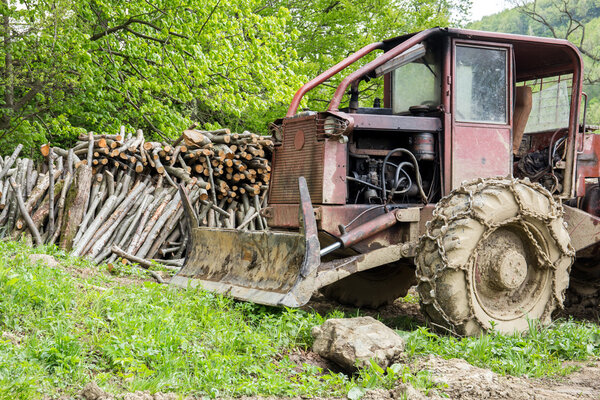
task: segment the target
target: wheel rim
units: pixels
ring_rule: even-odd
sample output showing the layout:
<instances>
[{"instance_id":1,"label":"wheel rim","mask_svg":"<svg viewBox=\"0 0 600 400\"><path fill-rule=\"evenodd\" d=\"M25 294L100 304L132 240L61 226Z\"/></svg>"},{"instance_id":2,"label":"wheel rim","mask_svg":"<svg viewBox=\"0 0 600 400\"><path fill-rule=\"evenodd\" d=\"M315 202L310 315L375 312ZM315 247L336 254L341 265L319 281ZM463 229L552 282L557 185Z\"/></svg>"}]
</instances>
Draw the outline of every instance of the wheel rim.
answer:
<instances>
[{"instance_id":1,"label":"wheel rim","mask_svg":"<svg viewBox=\"0 0 600 400\"><path fill-rule=\"evenodd\" d=\"M477 304L485 314L491 318L502 321L510 321L522 318L531 312L543 299L551 282L552 269L542 261L543 257L539 254L540 250L534 244L528 234L530 233L546 254L548 250L542 234L532 225L525 222L520 223L524 225L505 225L496 229L479 242L476 250L473 254L471 288ZM530 315L531 318L538 318L540 315Z\"/></svg>"}]
</instances>

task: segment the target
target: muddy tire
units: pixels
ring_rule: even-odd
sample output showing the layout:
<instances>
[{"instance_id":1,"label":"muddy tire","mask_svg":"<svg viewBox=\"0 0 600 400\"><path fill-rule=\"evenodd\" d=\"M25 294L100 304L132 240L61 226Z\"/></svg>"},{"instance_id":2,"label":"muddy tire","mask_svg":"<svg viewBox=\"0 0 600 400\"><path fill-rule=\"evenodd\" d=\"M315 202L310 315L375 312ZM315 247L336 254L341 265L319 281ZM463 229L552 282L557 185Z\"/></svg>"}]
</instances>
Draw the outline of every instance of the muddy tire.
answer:
<instances>
[{"instance_id":1,"label":"muddy tire","mask_svg":"<svg viewBox=\"0 0 600 400\"><path fill-rule=\"evenodd\" d=\"M328 298L342 304L357 307L378 308L390 304L399 297L405 296L410 288L416 284L416 279L413 265L406 264L395 263L373 268L373 269L353 274L339 281L325 287L320 291Z\"/></svg>"},{"instance_id":2,"label":"muddy tire","mask_svg":"<svg viewBox=\"0 0 600 400\"><path fill-rule=\"evenodd\" d=\"M418 285L422 311L433 326L461 335L476 335L492 328L505 333L527 330L531 318L548 324L553 309L562 306L574 253L563 219L562 205L554 200L549 192L540 185L514 179L480 179L462 186L439 202L423 236L419 241L416 258Z\"/></svg>"}]
</instances>

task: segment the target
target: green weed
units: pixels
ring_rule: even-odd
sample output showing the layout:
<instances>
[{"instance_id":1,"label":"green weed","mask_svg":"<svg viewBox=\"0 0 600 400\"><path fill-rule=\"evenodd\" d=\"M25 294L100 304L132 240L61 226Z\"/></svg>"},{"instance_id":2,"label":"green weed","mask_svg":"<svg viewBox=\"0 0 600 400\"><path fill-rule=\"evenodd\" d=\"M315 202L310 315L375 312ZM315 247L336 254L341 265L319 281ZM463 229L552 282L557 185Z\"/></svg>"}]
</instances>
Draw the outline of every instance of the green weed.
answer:
<instances>
[{"instance_id":1,"label":"green weed","mask_svg":"<svg viewBox=\"0 0 600 400\"><path fill-rule=\"evenodd\" d=\"M357 379L349 391L347 397L351 400L357 400L363 397L367 390L372 389L393 389L400 383L406 383L423 392L428 395L432 392L444 395L439 390L447 386L434 382L428 371L418 371L414 374L408 365L400 364L394 364L384 370L372 360L371 360L368 366L359 370Z\"/></svg>"},{"instance_id":2,"label":"green weed","mask_svg":"<svg viewBox=\"0 0 600 400\"><path fill-rule=\"evenodd\" d=\"M549 375L565 375L573 371L574 367L563 367L565 360L581 360L600 357L600 326L591 323L568 320L560 320L547 327L541 327L536 321L530 321L529 330L523 334L503 335L494 331L476 338L460 338L436 335L423 326L412 332L398 332L407 339L407 352L413 356L429 354L437 354L447 359L454 358L462 358L472 364L480 367L489 368L498 373L522 376L539 377Z\"/></svg>"},{"instance_id":3,"label":"green weed","mask_svg":"<svg viewBox=\"0 0 600 400\"><path fill-rule=\"evenodd\" d=\"M311 345L310 329L324 320L319 314L292 309L280 309L239 302L213 294L195 290L175 290L150 282L98 291L88 287L69 275L63 268L50 268L40 263L32 264L26 256L32 251L21 243L0 243L0 389L0 397L32 398L75 393L92 378L107 390L114 392L142 390L173 392L213 397L250 395L307 396L340 395L346 393L351 381L347 376L339 374L316 374L310 366L299 367L288 359L278 356L296 348L305 348ZM85 261L72 259L53 248L36 249L52 254L72 268L96 268Z\"/></svg>"}]
</instances>

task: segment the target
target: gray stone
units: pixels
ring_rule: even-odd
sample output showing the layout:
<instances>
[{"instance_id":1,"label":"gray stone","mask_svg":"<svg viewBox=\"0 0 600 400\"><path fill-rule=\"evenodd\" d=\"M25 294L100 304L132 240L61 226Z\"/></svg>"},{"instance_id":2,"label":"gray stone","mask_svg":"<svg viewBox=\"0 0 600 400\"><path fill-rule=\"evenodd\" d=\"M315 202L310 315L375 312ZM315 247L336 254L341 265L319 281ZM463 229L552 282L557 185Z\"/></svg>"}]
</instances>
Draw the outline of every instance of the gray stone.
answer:
<instances>
[{"instance_id":1,"label":"gray stone","mask_svg":"<svg viewBox=\"0 0 600 400\"><path fill-rule=\"evenodd\" d=\"M108 394L99 387L96 382L90 382L83 388L79 394L80 398L87 400L114 400L114 397Z\"/></svg>"},{"instance_id":2,"label":"gray stone","mask_svg":"<svg viewBox=\"0 0 600 400\"><path fill-rule=\"evenodd\" d=\"M364 367L369 365L369 360L373 359L379 366L385 369L399 359L404 350L405 344L404 340L388 327L371 317L361 317L348 319L329 319L321 326L314 327L311 334L315 339L313 346L313 351L325 358L335 362L347 371L355 371L357 367Z\"/></svg>"},{"instance_id":3,"label":"gray stone","mask_svg":"<svg viewBox=\"0 0 600 400\"><path fill-rule=\"evenodd\" d=\"M31 263L35 263L39 261L43 262L45 264L49 267L57 267L60 263L52 256L44 254L32 254L28 256Z\"/></svg>"}]
</instances>

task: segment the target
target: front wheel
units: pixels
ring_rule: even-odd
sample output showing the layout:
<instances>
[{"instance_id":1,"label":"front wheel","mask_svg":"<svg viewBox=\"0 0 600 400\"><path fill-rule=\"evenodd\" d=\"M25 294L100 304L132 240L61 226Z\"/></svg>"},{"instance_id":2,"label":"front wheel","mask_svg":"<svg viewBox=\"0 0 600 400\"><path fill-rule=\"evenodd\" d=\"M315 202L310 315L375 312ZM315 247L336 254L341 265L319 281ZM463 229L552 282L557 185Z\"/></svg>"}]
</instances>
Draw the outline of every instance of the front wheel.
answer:
<instances>
[{"instance_id":1,"label":"front wheel","mask_svg":"<svg viewBox=\"0 0 600 400\"><path fill-rule=\"evenodd\" d=\"M549 322L552 311L562 305L569 278L569 271L575 255L563 219L562 205L555 201L547 190L537 184L515 179L480 179L460 187L439 202L427 227L427 232L419 241L416 259L418 283L422 311L431 323L459 335L472 336L492 328L504 333L528 330L528 319L538 319L544 324Z\"/></svg>"}]
</instances>

